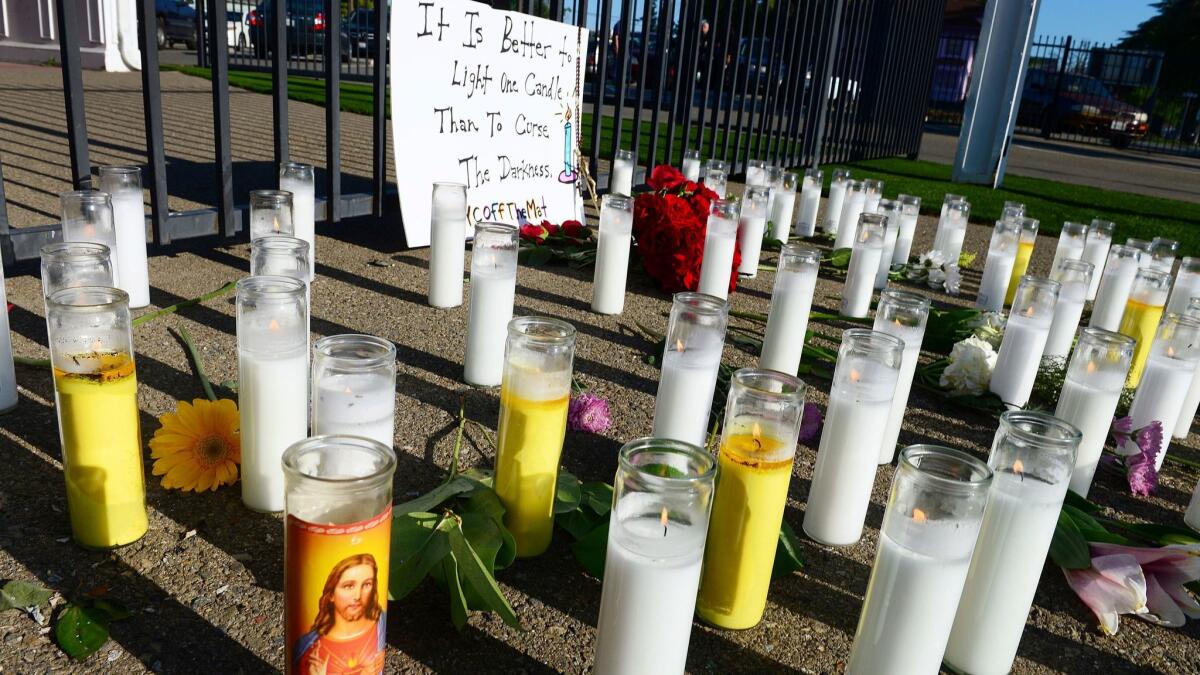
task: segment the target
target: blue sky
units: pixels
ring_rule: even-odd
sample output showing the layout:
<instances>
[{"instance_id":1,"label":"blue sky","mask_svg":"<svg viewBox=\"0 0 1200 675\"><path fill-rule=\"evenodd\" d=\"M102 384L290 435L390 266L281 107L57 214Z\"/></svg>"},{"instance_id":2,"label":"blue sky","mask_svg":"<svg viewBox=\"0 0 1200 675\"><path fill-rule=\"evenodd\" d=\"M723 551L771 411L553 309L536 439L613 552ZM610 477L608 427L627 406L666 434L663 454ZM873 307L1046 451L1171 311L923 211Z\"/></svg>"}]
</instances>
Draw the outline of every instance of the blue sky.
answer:
<instances>
[{"instance_id":1,"label":"blue sky","mask_svg":"<svg viewBox=\"0 0 1200 675\"><path fill-rule=\"evenodd\" d=\"M1138 24L1156 13L1149 0L1043 0L1035 33L1039 36L1061 36L1072 35L1077 40L1084 39L1097 42L1113 42L1122 39L1127 31L1134 29Z\"/></svg>"}]
</instances>

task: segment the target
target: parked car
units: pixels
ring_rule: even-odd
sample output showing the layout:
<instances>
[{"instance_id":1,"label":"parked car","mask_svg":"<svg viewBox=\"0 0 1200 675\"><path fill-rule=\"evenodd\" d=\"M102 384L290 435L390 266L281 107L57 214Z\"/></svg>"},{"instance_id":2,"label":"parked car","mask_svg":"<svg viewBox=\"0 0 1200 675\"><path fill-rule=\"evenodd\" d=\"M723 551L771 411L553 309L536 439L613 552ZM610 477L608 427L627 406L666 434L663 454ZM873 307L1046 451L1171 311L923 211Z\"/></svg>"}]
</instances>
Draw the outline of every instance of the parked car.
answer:
<instances>
[{"instance_id":1,"label":"parked car","mask_svg":"<svg viewBox=\"0 0 1200 675\"><path fill-rule=\"evenodd\" d=\"M297 55L323 54L326 20L323 0L285 0L286 19L286 35L288 56ZM276 0L265 0L251 11L249 16L251 44L255 57L268 59L274 52L274 35L273 12ZM342 62L348 62L350 57L350 38L343 25L340 35L340 57Z\"/></svg>"},{"instance_id":2,"label":"parked car","mask_svg":"<svg viewBox=\"0 0 1200 675\"><path fill-rule=\"evenodd\" d=\"M769 38L743 38L740 42L736 57L730 54L731 68L726 69L727 86L732 85L734 73L736 73L736 88L739 92L749 85L756 85L759 94L771 87L781 87L786 77L786 67L781 49L773 46Z\"/></svg>"},{"instance_id":3,"label":"parked car","mask_svg":"<svg viewBox=\"0 0 1200 675\"><path fill-rule=\"evenodd\" d=\"M155 0L156 28L156 40L159 50L174 46L177 43L184 43L188 49L196 49L197 42L196 31L196 11L188 0Z\"/></svg>"},{"instance_id":4,"label":"parked car","mask_svg":"<svg viewBox=\"0 0 1200 675\"><path fill-rule=\"evenodd\" d=\"M227 30L227 44L229 49L239 52L247 51L250 43L248 18L249 12L244 15L240 12L227 10L226 16L228 29Z\"/></svg>"},{"instance_id":5,"label":"parked car","mask_svg":"<svg viewBox=\"0 0 1200 675\"><path fill-rule=\"evenodd\" d=\"M1070 132L1108 138L1113 145L1120 148L1128 147L1133 141L1146 135L1148 128L1148 114L1136 107L1117 99L1102 82L1089 76L1073 73L1059 73L1043 69L1032 69L1027 72L1018 114L1018 124L1040 128L1043 138L1059 132Z\"/></svg>"},{"instance_id":6,"label":"parked car","mask_svg":"<svg viewBox=\"0 0 1200 675\"><path fill-rule=\"evenodd\" d=\"M369 58L374 54L376 47L375 25L376 19L375 9L355 9L347 18L345 24L350 44L350 51L353 56L361 58Z\"/></svg>"}]
</instances>

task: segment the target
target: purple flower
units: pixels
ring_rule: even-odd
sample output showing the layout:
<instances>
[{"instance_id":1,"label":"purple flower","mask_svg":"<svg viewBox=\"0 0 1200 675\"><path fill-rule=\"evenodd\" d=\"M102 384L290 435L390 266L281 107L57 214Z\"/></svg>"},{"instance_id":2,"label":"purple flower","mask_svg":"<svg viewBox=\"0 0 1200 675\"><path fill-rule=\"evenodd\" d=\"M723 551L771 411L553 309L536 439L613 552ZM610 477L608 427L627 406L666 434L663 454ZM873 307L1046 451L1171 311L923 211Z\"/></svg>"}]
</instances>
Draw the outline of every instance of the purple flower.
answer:
<instances>
[{"instance_id":1,"label":"purple flower","mask_svg":"<svg viewBox=\"0 0 1200 675\"><path fill-rule=\"evenodd\" d=\"M822 423L822 415L816 404L809 402L804 407L802 419L800 427L798 440L804 443L808 443L817 439L819 436Z\"/></svg>"},{"instance_id":2,"label":"purple flower","mask_svg":"<svg viewBox=\"0 0 1200 675\"><path fill-rule=\"evenodd\" d=\"M1163 445L1163 431L1161 421L1153 420L1146 426L1134 431L1131 418L1127 416L1123 418L1115 418L1112 427L1111 434L1117 446L1117 453L1122 456L1131 492L1136 495L1147 496L1157 488L1157 475L1156 462Z\"/></svg>"},{"instance_id":3,"label":"purple flower","mask_svg":"<svg viewBox=\"0 0 1200 675\"><path fill-rule=\"evenodd\" d=\"M591 433L603 433L611 427L611 417L608 403L606 399L589 393L582 393L570 401L567 422L568 428L574 431L579 431Z\"/></svg>"}]
</instances>

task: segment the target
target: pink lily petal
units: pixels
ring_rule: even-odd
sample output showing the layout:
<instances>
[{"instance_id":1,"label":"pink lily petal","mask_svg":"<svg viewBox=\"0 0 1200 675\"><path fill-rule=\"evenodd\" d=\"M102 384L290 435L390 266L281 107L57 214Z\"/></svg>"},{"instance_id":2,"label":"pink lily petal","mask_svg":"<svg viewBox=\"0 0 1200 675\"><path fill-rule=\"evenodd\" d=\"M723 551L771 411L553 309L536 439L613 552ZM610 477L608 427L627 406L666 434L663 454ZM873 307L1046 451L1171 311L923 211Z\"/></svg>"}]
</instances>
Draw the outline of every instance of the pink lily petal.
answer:
<instances>
[{"instance_id":1,"label":"pink lily petal","mask_svg":"<svg viewBox=\"0 0 1200 675\"><path fill-rule=\"evenodd\" d=\"M1099 620L1101 628L1106 634L1113 635L1119 630L1119 614L1144 614L1147 610L1146 579L1134 556L1123 554L1098 556L1093 559L1091 568L1080 570L1064 570L1068 583L1084 603L1092 610Z\"/></svg>"},{"instance_id":2,"label":"pink lily petal","mask_svg":"<svg viewBox=\"0 0 1200 675\"><path fill-rule=\"evenodd\" d=\"M1156 574L1171 571L1192 575L1190 580L1200 578L1200 544L1178 545L1170 545L1157 548L1137 547L1098 542L1091 542L1090 547L1093 556L1116 554L1124 554L1133 555L1142 566L1153 565L1152 569Z\"/></svg>"},{"instance_id":3,"label":"pink lily petal","mask_svg":"<svg viewBox=\"0 0 1200 675\"><path fill-rule=\"evenodd\" d=\"M1186 621L1185 615L1172 597L1164 589L1152 575L1147 580L1147 603L1148 613L1140 615L1140 617L1157 624L1172 628L1183 626Z\"/></svg>"},{"instance_id":4,"label":"pink lily petal","mask_svg":"<svg viewBox=\"0 0 1200 675\"><path fill-rule=\"evenodd\" d=\"M1164 585L1164 589L1172 598L1187 617L1192 618L1200 618L1200 604L1195 597L1188 589L1181 585Z\"/></svg>"}]
</instances>

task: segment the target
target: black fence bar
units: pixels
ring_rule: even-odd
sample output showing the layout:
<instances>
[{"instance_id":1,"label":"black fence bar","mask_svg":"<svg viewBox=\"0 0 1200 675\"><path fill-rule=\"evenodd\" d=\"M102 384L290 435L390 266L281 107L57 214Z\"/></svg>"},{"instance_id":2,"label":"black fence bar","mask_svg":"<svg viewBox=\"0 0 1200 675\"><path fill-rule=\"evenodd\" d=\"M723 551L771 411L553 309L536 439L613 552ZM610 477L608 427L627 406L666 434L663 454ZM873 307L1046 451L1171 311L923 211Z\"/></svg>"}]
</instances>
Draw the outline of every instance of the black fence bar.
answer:
<instances>
[{"instance_id":1,"label":"black fence bar","mask_svg":"<svg viewBox=\"0 0 1200 675\"><path fill-rule=\"evenodd\" d=\"M341 191L340 148L340 33L341 29L340 14L340 0L325 0L325 32L324 36L325 88L326 97L325 108L327 201L328 205L327 222L335 223L340 221L339 210Z\"/></svg>"},{"instance_id":2,"label":"black fence bar","mask_svg":"<svg viewBox=\"0 0 1200 675\"><path fill-rule=\"evenodd\" d=\"M613 126L610 154L614 159L617 151L621 148L624 117L624 109L630 64L632 26L633 18L634 0L622 0L621 4L620 33L614 36L616 49L615 53L619 60L618 76L616 80L616 95L614 103ZM645 67L645 58L641 63ZM604 87L606 83L602 82L600 86ZM638 161L635 155L634 162Z\"/></svg>"},{"instance_id":3,"label":"black fence bar","mask_svg":"<svg viewBox=\"0 0 1200 675\"><path fill-rule=\"evenodd\" d=\"M733 141L734 145L731 166L731 173L743 173L747 158L742 151L742 130L751 91L751 84L752 78L757 87L757 77L751 78L750 70L754 70L756 77L758 68L754 68L755 42L759 21L759 8L758 3L754 3L748 42L744 49L746 57L743 74L742 54L743 50L741 39L735 46L738 52L734 60L735 73L742 74L742 86L736 120Z\"/></svg>"},{"instance_id":4,"label":"black fence bar","mask_svg":"<svg viewBox=\"0 0 1200 675\"><path fill-rule=\"evenodd\" d=\"M712 74L714 69L714 58L716 53L717 39L717 27L716 20L720 13L721 0L713 0L713 21L709 25L708 49L705 55L706 66L703 70L702 89L696 121L697 133L694 147L702 151L705 144L705 120L707 103L713 90ZM719 107L719 102L714 105Z\"/></svg>"},{"instance_id":5,"label":"black fence bar","mask_svg":"<svg viewBox=\"0 0 1200 675\"><path fill-rule=\"evenodd\" d=\"M650 19L655 0L645 0L643 7L641 35L641 49L639 57L638 82L635 100L632 134L631 151L636 159L640 157L642 118L644 108L646 87L649 56L649 45L652 34Z\"/></svg>"},{"instance_id":6,"label":"black fence bar","mask_svg":"<svg viewBox=\"0 0 1200 675\"><path fill-rule=\"evenodd\" d=\"M147 149L147 181L150 193L152 231L154 243L161 246L170 243L169 233L166 227L166 220L169 209L166 174L159 62L156 35L155 0L137 0L136 7L137 14L139 46L141 57L142 98Z\"/></svg>"},{"instance_id":7,"label":"black fence bar","mask_svg":"<svg viewBox=\"0 0 1200 675\"><path fill-rule=\"evenodd\" d=\"M599 168L599 157L604 115L604 103L606 90L608 45L610 40L609 27L611 19L611 0L601 0L599 9L598 22L600 30L599 37L596 43L596 78L593 83L593 95L594 99L592 129L592 135L589 158L589 172L593 177L598 176Z\"/></svg>"},{"instance_id":8,"label":"black fence bar","mask_svg":"<svg viewBox=\"0 0 1200 675\"><path fill-rule=\"evenodd\" d=\"M205 48L208 38L206 31L206 2L197 2L195 9L195 34L197 38L197 66L204 68L209 67L210 57L210 53Z\"/></svg>"},{"instance_id":9,"label":"black fence bar","mask_svg":"<svg viewBox=\"0 0 1200 675\"><path fill-rule=\"evenodd\" d=\"M682 164L682 158L686 151L693 148L690 142L693 106L695 105L701 48L705 35L704 29L706 18L703 14L703 8L701 4L694 3L696 7L690 58L686 62L691 65L686 69L687 79L687 85L685 99L679 109L683 111L683 125L680 156L680 167Z\"/></svg>"},{"instance_id":10,"label":"black fence bar","mask_svg":"<svg viewBox=\"0 0 1200 675\"><path fill-rule=\"evenodd\" d=\"M373 139L372 154L373 160L372 195L373 199L372 212L377 217L384 215L387 167L387 154L386 150L387 136L387 65L389 57L388 48L388 12L376 11L374 17L375 48L372 56L374 60L373 87ZM557 11L551 15L561 18L562 12L562 0L557 0Z\"/></svg>"},{"instance_id":11,"label":"black fence bar","mask_svg":"<svg viewBox=\"0 0 1200 675\"><path fill-rule=\"evenodd\" d=\"M238 231L234 208L232 159L231 154L230 108L227 63L227 35L225 30L210 30L207 36L212 79L212 96L215 152L216 156L216 177L218 189L217 214L220 231L227 237L233 237ZM224 0L207 0L209 17L215 25L223 26L225 11Z\"/></svg>"},{"instance_id":12,"label":"black fence bar","mask_svg":"<svg viewBox=\"0 0 1200 675\"><path fill-rule=\"evenodd\" d=\"M271 52L271 69L273 90L272 95L274 146L274 156L277 167L285 162L289 161L288 114L288 62L287 11L278 11L280 3L276 2L270 16L270 29L274 36L273 42L274 46ZM265 37L268 28L265 24L261 32ZM265 17L258 18L265 23Z\"/></svg>"},{"instance_id":13,"label":"black fence bar","mask_svg":"<svg viewBox=\"0 0 1200 675\"><path fill-rule=\"evenodd\" d=\"M727 70L729 65L733 65L729 91L729 105L724 105L723 140L720 157L730 162L729 169L731 173L736 171L736 167L730 159L730 147L732 116L739 78L739 69L737 63L745 22L746 7L748 3L742 2L733 38L727 42L726 51L725 66ZM729 48L730 44L734 45L731 53Z\"/></svg>"},{"instance_id":14,"label":"black fence bar","mask_svg":"<svg viewBox=\"0 0 1200 675\"><path fill-rule=\"evenodd\" d=\"M550 0L549 7L549 18L556 21L563 21L563 0ZM377 31L377 35L382 34Z\"/></svg>"},{"instance_id":15,"label":"black fence bar","mask_svg":"<svg viewBox=\"0 0 1200 675\"><path fill-rule=\"evenodd\" d=\"M825 129L830 116L830 101L834 86L839 31L845 0L834 0L831 9L831 23L829 31L829 40L823 72L822 93L819 99L818 117L812 137L812 164L815 168L821 160L821 154L824 147L826 133Z\"/></svg>"},{"instance_id":16,"label":"black fence bar","mask_svg":"<svg viewBox=\"0 0 1200 675\"><path fill-rule=\"evenodd\" d=\"M783 79L782 92L776 99L777 103L767 133L767 155L771 162L787 167L792 165L783 161L785 147L788 141L781 137L795 105L793 96L795 81L805 62L802 57L804 40L799 34L801 19L803 15L803 8L795 5L789 13L790 20L787 26L787 36L785 40L789 50L789 55L785 62L786 71Z\"/></svg>"},{"instance_id":17,"label":"black fence bar","mask_svg":"<svg viewBox=\"0 0 1200 675\"><path fill-rule=\"evenodd\" d=\"M86 120L85 116L78 32L77 6L74 0L56 0L56 11L60 48L61 68L71 164L72 184L78 189L85 189L91 186L91 177Z\"/></svg>"},{"instance_id":18,"label":"black fence bar","mask_svg":"<svg viewBox=\"0 0 1200 675\"><path fill-rule=\"evenodd\" d=\"M651 134L648 165L651 169L657 164L657 158L660 124L659 119L663 104L664 95L667 84L667 65L672 57L670 49L671 27L673 22L674 0L663 0L661 11L658 41L659 47L659 55L656 76L657 80L655 101L651 119Z\"/></svg>"},{"instance_id":19,"label":"black fence bar","mask_svg":"<svg viewBox=\"0 0 1200 675\"><path fill-rule=\"evenodd\" d=\"M2 162L0 162L0 264L9 264L14 260L11 249L11 243L9 237L11 229L11 225L8 218L6 197L4 187Z\"/></svg>"}]
</instances>

